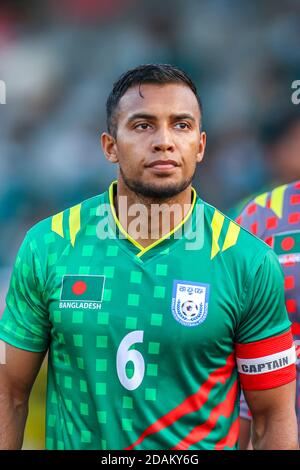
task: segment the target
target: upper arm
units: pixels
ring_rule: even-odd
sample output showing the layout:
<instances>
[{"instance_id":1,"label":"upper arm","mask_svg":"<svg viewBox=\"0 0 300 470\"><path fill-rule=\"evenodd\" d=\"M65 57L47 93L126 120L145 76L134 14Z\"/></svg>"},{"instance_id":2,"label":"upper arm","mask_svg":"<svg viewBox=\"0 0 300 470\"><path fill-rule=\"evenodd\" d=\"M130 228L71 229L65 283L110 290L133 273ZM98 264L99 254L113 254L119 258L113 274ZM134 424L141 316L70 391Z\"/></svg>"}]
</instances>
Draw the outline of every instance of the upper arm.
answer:
<instances>
[{"instance_id":1,"label":"upper arm","mask_svg":"<svg viewBox=\"0 0 300 470\"><path fill-rule=\"evenodd\" d=\"M241 300L241 305L242 311L236 337L237 343L245 344L249 343L277 335L287 330L291 326L286 310L284 292L284 278L282 270L277 257L273 250L267 248L259 252L258 256L254 260L247 278ZM265 247L261 241L257 248Z\"/></svg>"},{"instance_id":2,"label":"upper arm","mask_svg":"<svg viewBox=\"0 0 300 470\"><path fill-rule=\"evenodd\" d=\"M251 432L251 439L254 449L268 449L287 450L298 449L297 423L295 409L295 388L296 390L295 380L275 388L255 391L253 390L245 390L244 393L253 417Z\"/></svg>"},{"instance_id":3,"label":"upper arm","mask_svg":"<svg viewBox=\"0 0 300 470\"><path fill-rule=\"evenodd\" d=\"M31 389L45 356L45 352L32 352L20 349L6 343L5 344L5 363L0 365L0 395L5 396L9 396L18 403L22 403L28 399Z\"/></svg>"},{"instance_id":4,"label":"upper arm","mask_svg":"<svg viewBox=\"0 0 300 470\"><path fill-rule=\"evenodd\" d=\"M5 343L5 363L0 366L0 392L2 396L9 396L21 402L27 399L48 347L51 326L47 307L44 297L44 288L45 284L41 260L38 255L36 243L28 233L19 250L15 263L6 300L6 307L0 320L0 339Z\"/></svg>"},{"instance_id":5,"label":"upper arm","mask_svg":"<svg viewBox=\"0 0 300 470\"><path fill-rule=\"evenodd\" d=\"M49 319L49 315L47 301L45 298L45 277L44 273L46 262L42 263L39 257L37 243L31 237L29 232L25 238L19 250L15 263L6 300L6 307L0 320L0 339L16 347L27 351L36 352L41 352L48 349L51 325Z\"/></svg>"},{"instance_id":6,"label":"upper arm","mask_svg":"<svg viewBox=\"0 0 300 470\"><path fill-rule=\"evenodd\" d=\"M296 384L295 380L284 385L275 388L262 390L244 390L244 395L254 419L260 416L265 416L284 413L285 415L290 409L293 413L295 409L296 389Z\"/></svg>"},{"instance_id":7,"label":"upper arm","mask_svg":"<svg viewBox=\"0 0 300 470\"><path fill-rule=\"evenodd\" d=\"M245 299L243 313L236 335L236 357L242 388L246 390L262 390L275 388L293 381L296 375L295 362L295 349L290 328L290 322L285 308L283 275L277 258L273 250L267 250L257 270L257 266L249 279L247 289L247 295Z\"/></svg>"}]
</instances>

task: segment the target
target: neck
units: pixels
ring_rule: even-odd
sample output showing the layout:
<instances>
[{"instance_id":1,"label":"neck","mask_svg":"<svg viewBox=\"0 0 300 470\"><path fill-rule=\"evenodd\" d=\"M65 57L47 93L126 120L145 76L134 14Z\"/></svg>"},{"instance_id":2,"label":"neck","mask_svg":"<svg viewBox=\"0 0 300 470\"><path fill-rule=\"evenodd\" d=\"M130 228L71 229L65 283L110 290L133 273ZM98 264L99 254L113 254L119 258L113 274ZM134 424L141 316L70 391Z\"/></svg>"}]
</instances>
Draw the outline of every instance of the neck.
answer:
<instances>
[{"instance_id":1,"label":"neck","mask_svg":"<svg viewBox=\"0 0 300 470\"><path fill-rule=\"evenodd\" d=\"M117 193L114 198L114 204L117 216L122 226L129 235L144 248L150 245L166 235L182 222L191 207L192 197L191 184L182 192L172 197L163 200L159 199L145 197L132 191L119 176L117 188Z\"/></svg>"}]
</instances>

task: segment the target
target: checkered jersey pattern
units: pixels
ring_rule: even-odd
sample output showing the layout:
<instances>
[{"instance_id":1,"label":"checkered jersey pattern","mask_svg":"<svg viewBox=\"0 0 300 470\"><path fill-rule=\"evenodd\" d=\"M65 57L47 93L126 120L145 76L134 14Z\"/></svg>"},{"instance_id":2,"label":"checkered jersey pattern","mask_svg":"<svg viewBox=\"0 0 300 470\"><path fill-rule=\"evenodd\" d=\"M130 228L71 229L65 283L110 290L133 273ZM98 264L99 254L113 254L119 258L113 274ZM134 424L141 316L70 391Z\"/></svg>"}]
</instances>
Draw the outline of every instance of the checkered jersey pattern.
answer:
<instances>
[{"instance_id":1,"label":"checkered jersey pattern","mask_svg":"<svg viewBox=\"0 0 300 470\"><path fill-rule=\"evenodd\" d=\"M297 348L297 354L299 359L300 329L300 181L296 181L288 185L284 185L276 188L272 191L260 195L250 202L246 206L241 214L236 220L238 223L272 247L278 256L284 273L284 280L286 307L292 326L292 331ZM297 365L297 405L298 427L300 424L300 362L298 358ZM243 397L241 403L241 417L249 418L250 414Z\"/></svg>"}]
</instances>

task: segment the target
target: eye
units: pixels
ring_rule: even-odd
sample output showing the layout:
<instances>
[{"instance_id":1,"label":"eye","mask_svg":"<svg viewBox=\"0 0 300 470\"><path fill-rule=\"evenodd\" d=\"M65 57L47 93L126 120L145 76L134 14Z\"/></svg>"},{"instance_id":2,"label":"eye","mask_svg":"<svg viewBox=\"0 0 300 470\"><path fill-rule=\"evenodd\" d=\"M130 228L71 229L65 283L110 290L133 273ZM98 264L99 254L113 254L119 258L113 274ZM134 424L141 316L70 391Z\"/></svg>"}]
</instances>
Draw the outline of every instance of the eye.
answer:
<instances>
[{"instance_id":1,"label":"eye","mask_svg":"<svg viewBox=\"0 0 300 470\"><path fill-rule=\"evenodd\" d=\"M146 130L151 127L148 123L144 122L142 123L140 123L134 126L134 129L142 130Z\"/></svg>"},{"instance_id":2,"label":"eye","mask_svg":"<svg viewBox=\"0 0 300 470\"><path fill-rule=\"evenodd\" d=\"M189 124L185 122L179 122L175 124L175 127L180 128L178 129L184 130L190 128Z\"/></svg>"}]
</instances>

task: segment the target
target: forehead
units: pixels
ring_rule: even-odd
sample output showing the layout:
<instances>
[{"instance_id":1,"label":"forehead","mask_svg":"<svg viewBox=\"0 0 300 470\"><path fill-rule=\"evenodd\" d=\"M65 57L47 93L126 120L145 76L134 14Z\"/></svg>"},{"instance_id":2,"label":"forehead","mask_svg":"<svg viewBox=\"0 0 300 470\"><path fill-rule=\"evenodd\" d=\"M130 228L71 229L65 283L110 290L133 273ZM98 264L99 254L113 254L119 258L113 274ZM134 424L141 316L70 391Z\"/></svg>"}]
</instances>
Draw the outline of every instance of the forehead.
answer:
<instances>
[{"instance_id":1,"label":"forehead","mask_svg":"<svg viewBox=\"0 0 300 470\"><path fill-rule=\"evenodd\" d=\"M200 119L200 113L197 99L192 90L184 84L172 83L170 84L143 84L140 86L137 85L128 89L120 100L118 108L118 117L125 120L130 114L143 112L152 114L158 117L168 115L189 113L193 115L195 119Z\"/></svg>"}]
</instances>

